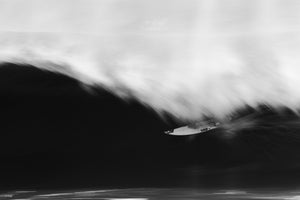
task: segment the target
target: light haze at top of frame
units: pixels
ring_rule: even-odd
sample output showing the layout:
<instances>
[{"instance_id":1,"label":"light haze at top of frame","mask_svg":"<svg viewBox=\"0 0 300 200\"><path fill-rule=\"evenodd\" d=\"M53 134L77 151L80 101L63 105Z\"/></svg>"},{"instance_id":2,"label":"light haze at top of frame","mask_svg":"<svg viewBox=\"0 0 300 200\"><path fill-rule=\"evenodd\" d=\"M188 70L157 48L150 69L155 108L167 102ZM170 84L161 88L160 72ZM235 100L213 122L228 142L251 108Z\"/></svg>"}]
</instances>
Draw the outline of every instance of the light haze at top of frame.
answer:
<instances>
[{"instance_id":1,"label":"light haze at top of frame","mask_svg":"<svg viewBox=\"0 0 300 200\"><path fill-rule=\"evenodd\" d=\"M161 1L133 0L0 0L0 62L23 63L69 75L87 84L100 86L124 98L134 98L160 113L166 112L181 119L198 120L205 116L222 118L245 106L255 107L263 103L277 108L282 106L297 110L300 104L300 93L297 88L300 83L300 60L299 56L300 44L300 3L296 0L168 0Z\"/></svg>"},{"instance_id":2,"label":"light haze at top of frame","mask_svg":"<svg viewBox=\"0 0 300 200\"><path fill-rule=\"evenodd\" d=\"M299 2L296 0L255 0L251 1L243 0L238 1L234 0L167 0L161 1L155 0L153 1L141 0L46 0L0 0L1 31L33 32L80 33L93 34L98 35L105 34L134 33L140 33L144 34L148 31L152 33L156 31L161 33L166 32L178 33L185 32L191 32L191 34L221 34L211 30L226 32L253 31L265 32L291 30L299 28Z\"/></svg>"}]
</instances>

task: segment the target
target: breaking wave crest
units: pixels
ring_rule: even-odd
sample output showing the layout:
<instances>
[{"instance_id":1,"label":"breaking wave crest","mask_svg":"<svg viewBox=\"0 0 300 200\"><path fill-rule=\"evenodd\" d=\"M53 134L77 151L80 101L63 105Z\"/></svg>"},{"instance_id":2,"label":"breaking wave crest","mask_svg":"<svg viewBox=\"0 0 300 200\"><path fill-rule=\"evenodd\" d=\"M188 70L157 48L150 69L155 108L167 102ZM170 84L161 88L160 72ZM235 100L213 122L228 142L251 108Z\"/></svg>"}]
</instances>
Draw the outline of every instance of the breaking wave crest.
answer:
<instances>
[{"instance_id":1,"label":"breaking wave crest","mask_svg":"<svg viewBox=\"0 0 300 200\"><path fill-rule=\"evenodd\" d=\"M249 1L215 0L172 0L147 2L138 0L84 0L44 0L2 0L0 4L0 61L33 65L39 68L66 74L88 85L104 88L125 99L134 98L161 114L167 113L183 120L198 120L207 116L221 119L246 106L254 107L263 104L276 108L287 107L295 111L299 110L300 96L298 86L300 82L300 34L300 5L298 1L290 0L278 0L274 1L264 0Z\"/></svg>"}]
</instances>

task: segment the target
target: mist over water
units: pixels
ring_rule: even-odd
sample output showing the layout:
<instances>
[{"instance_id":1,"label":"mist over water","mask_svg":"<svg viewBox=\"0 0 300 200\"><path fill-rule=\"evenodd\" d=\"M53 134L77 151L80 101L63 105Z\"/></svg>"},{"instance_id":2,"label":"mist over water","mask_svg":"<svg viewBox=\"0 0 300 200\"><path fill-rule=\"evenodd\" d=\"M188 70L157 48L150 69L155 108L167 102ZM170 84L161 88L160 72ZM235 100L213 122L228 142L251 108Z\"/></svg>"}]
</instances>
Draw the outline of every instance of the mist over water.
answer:
<instances>
[{"instance_id":1,"label":"mist over water","mask_svg":"<svg viewBox=\"0 0 300 200\"><path fill-rule=\"evenodd\" d=\"M265 104L275 108L286 107L295 111L299 108L300 94L298 90L300 69L299 64L300 36L300 3L295 0L254 0L250 1L216 0L167 0L163 1L129 0L43 0L0 0L0 61L33 65L39 68L59 72L80 80L85 84L103 88L125 99L133 98L163 115L167 113L183 120L198 120L205 117L223 118L247 106L254 107Z\"/></svg>"}]
</instances>

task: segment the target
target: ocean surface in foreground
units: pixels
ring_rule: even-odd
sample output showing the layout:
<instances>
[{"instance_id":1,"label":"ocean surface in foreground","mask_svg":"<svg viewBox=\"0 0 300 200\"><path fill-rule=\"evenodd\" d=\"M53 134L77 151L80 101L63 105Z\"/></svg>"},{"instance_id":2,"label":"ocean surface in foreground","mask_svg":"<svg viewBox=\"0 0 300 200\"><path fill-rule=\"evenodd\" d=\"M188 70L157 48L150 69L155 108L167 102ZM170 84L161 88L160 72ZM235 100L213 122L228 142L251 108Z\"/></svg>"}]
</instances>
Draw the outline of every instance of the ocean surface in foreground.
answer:
<instances>
[{"instance_id":1,"label":"ocean surface in foreground","mask_svg":"<svg viewBox=\"0 0 300 200\"><path fill-rule=\"evenodd\" d=\"M97 200L161 200L176 199L183 200L211 200L234 199L265 199L296 200L300 199L300 190L284 190L277 188L263 190L257 189L221 190L212 190L190 189L184 188L131 188L127 189L90 190L86 189L78 190L40 191L16 191L4 192L0 194L0 199L3 200Z\"/></svg>"}]
</instances>

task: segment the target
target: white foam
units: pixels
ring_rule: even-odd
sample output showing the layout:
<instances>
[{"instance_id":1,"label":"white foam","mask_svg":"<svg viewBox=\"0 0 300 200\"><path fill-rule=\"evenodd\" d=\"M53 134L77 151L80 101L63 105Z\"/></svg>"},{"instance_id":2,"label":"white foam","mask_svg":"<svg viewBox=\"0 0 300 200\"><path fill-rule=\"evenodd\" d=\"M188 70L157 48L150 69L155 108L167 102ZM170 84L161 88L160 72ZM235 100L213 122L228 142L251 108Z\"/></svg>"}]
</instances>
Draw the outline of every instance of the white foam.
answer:
<instances>
[{"instance_id":1,"label":"white foam","mask_svg":"<svg viewBox=\"0 0 300 200\"><path fill-rule=\"evenodd\" d=\"M25 63L66 74L88 84L101 86L123 98L134 98L161 113L167 112L182 119L199 119L206 115L223 117L246 105L255 107L259 104L267 104L275 107L286 106L295 110L299 110L300 94L298 87L300 83L300 35L300 2L293 0L242 0L238 1L230 0L156 0L149 1L129 0L0 0L0 61L4 62Z\"/></svg>"}]
</instances>

